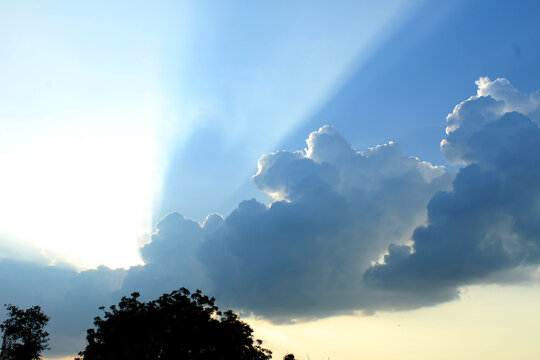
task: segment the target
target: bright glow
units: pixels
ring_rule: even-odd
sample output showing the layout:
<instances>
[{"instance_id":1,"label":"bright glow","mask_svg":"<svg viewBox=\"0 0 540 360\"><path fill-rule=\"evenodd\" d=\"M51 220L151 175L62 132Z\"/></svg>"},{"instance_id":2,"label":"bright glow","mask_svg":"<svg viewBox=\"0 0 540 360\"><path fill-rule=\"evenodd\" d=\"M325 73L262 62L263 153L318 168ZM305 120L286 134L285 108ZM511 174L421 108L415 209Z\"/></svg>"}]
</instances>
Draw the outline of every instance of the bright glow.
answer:
<instances>
[{"instance_id":1,"label":"bright glow","mask_svg":"<svg viewBox=\"0 0 540 360\"><path fill-rule=\"evenodd\" d=\"M134 7L98 1L90 5L78 2L51 2L47 4L21 1L0 4L0 31L2 38L0 49L0 76L3 80L0 90L0 156L0 240L3 251L0 256L37 257L10 250L23 246L36 248L53 262L65 261L83 268L104 264L113 267L124 267L140 263L137 245L145 241L152 229L151 214L161 180L168 129L173 121L178 128L180 121L170 109L164 91L162 65L168 49L177 55L181 52L189 11L187 5L164 3L149 7L141 3ZM172 45L163 34L174 33L176 41Z\"/></svg>"},{"instance_id":2,"label":"bright glow","mask_svg":"<svg viewBox=\"0 0 540 360\"><path fill-rule=\"evenodd\" d=\"M17 133L21 142L9 149L4 149L0 158L3 175L0 179L0 197L2 201L0 208L0 229L16 238L31 243L40 249L54 261L56 257L83 267L90 267L105 264L115 267L124 267L140 262L136 246L138 239L151 230L151 211L156 178L156 148L153 124L155 117L150 108L142 114L139 106L137 115L126 111L107 111L107 115L91 114L87 120L90 125L93 119L100 119L99 124L83 128L69 128L69 121L56 121L56 126L26 131L26 138ZM112 124L111 128L105 129L106 124ZM131 126L124 128L125 122Z\"/></svg>"}]
</instances>

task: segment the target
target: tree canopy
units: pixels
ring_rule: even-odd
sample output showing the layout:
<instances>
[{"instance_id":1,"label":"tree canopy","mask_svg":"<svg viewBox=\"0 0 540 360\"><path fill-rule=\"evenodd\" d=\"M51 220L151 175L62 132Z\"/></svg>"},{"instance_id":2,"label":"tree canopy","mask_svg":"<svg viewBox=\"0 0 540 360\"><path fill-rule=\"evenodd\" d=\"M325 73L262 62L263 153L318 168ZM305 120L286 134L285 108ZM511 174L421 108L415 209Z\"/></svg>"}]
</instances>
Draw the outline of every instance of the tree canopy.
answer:
<instances>
[{"instance_id":1,"label":"tree canopy","mask_svg":"<svg viewBox=\"0 0 540 360\"><path fill-rule=\"evenodd\" d=\"M271 360L271 351L262 348L262 341L253 339L253 329L230 310L221 312L215 304L215 299L202 294L200 290L190 293L186 288L181 288L147 303L139 301L139 293L134 293L129 297L123 297L118 304L110 306L108 310L101 306L104 313L103 317L95 317L94 328L87 330L87 344L85 349L79 353L79 360L125 359L134 360L174 359L193 360Z\"/></svg>"},{"instance_id":2,"label":"tree canopy","mask_svg":"<svg viewBox=\"0 0 540 360\"><path fill-rule=\"evenodd\" d=\"M27 309L20 309L14 305L5 305L9 315L6 320L0 325L0 329L2 333L2 346L0 352L0 360L34 360L41 359L41 353L48 348L48 339L49 333L43 330L50 318L42 312L40 306L34 306Z\"/></svg>"}]
</instances>

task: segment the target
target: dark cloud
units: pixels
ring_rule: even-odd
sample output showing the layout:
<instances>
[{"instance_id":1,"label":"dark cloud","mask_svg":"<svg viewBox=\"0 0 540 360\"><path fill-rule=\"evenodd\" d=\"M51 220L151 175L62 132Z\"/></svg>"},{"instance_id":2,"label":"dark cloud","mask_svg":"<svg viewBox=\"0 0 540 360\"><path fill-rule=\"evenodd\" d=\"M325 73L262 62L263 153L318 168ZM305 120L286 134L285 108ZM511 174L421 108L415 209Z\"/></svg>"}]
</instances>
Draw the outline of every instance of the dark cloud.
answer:
<instances>
[{"instance_id":1,"label":"dark cloud","mask_svg":"<svg viewBox=\"0 0 540 360\"><path fill-rule=\"evenodd\" d=\"M428 224L417 228L414 233L412 246L390 246L383 264L376 265L366 272L365 279L369 284L382 288L429 293L454 289L455 293L460 286L476 283L503 281L508 271L538 264L540 260L540 150L540 130L537 123L529 117L513 110L518 106L523 107L524 113L533 113L538 104L536 95L527 97L520 94L505 80L501 79L491 82L482 78L479 83L479 95L471 98L458 106L448 118L448 136L442 144L443 152L452 160L469 164L460 170L454 182L452 191L437 193L428 204ZM524 271L519 274L525 277L528 272Z\"/></svg>"},{"instance_id":2,"label":"dark cloud","mask_svg":"<svg viewBox=\"0 0 540 360\"><path fill-rule=\"evenodd\" d=\"M425 220L425 206L436 191L448 188L453 177L440 168L403 155L398 145L393 143L358 152L330 127L324 127L307 138L308 148L302 152L279 152L266 155L260 159L258 172L253 178L253 183L275 201L269 207L254 200L244 201L226 219L222 227L207 237L199 251L201 261L206 267L213 292L227 304L278 320L317 317L358 309L368 305L373 294L366 294L362 285L362 274L391 242L403 242L409 239L413 228Z\"/></svg>"},{"instance_id":3,"label":"dark cloud","mask_svg":"<svg viewBox=\"0 0 540 360\"><path fill-rule=\"evenodd\" d=\"M128 272L122 288L125 293L144 290L143 296L150 298L157 297L163 293L182 286L192 289L196 288L207 289L205 269L197 258L197 249L203 242L206 230L196 222L178 213L171 213L165 217L158 223L156 232L152 236L152 242L139 249L145 265L131 268ZM205 223L210 228L218 226L222 218L218 215L210 215Z\"/></svg>"},{"instance_id":4,"label":"dark cloud","mask_svg":"<svg viewBox=\"0 0 540 360\"><path fill-rule=\"evenodd\" d=\"M12 303L25 308L39 303L51 319L47 330L51 333L51 346L54 354L63 355L76 353L84 342L85 331L92 323L93 319L98 313L98 305L111 304L116 300L116 292L120 289L126 270L111 270L105 267L99 267L98 269L80 272L68 265L58 264L54 266L4 259L0 263L0 304Z\"/></svg>"}]
</instances>

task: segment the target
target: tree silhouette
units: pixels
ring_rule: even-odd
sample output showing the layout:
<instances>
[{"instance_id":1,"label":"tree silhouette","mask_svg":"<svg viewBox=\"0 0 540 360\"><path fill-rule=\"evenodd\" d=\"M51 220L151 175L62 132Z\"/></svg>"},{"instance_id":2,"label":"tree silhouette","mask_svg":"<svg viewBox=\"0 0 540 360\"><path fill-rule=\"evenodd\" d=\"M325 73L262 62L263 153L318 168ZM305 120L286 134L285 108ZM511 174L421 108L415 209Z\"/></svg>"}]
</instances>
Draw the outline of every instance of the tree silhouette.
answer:
<instances>
[{"instance_id":1,"label":"tree silhouette","mask_svg":"<svg viewBox=\"0 0 540 360\"><path fill-rule=\"evenodd\" d=\"M201 294L200 289L192 294L185 288L181 288L147 303L139 301L139 293L134 293L129 297L123 297L117 306L113 305L107 311L103 306L104 316L95 318L94 327L87 331L87 344L85 350L79 353L79 360L96 360L100 359L129 360L179 359L192 360L271 360L271 352L263 348L261 340L254 340L251 327L230 310L221 313L215 303L215 299Z\"/></svg>"},{"instance_id":2,"label":"tree silhouette","mask_svg":"<svg viewBox=\"0 0 540 360\"><path fill-rule=\"evenodd\" d=\"M48 349L48 334L44 329L50 318L42 312L40 306L36 306L26 309L20 309L14 305L5 305L8 312L8 318L0 325L0 329L3 334L2 339L2 346L0 352L0 360L32 360L41 359L41 352Z\"/></svg>"},{"instance_id":3,"label":"tree silhouette","mask_svg":"<svg viewBox=\"0 0 540 360\"><path fill-rule=\"evenodd\" d=\"M285 355L283 359L284 360L295 360L295 358L294 354L290 353L290 354Z\"/></svg>"}]
</instances>

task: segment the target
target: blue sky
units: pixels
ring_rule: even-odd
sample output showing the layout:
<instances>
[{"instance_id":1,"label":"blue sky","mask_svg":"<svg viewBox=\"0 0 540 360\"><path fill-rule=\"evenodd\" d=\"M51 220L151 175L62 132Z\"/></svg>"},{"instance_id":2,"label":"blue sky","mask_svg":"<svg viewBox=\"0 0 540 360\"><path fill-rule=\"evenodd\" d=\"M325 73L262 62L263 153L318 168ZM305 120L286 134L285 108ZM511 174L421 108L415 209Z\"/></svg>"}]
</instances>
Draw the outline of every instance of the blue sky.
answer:
<instances>
[{"instance_id":1,"label":"blue sky","mask_svg":"<svg viewBox=\"0 0 540 360\"><path fill-rule=\"evenodd\" d=\"M317 60L305 59L312 54L296 50L282 49L287 53L282 57L292 57L291 68L283 68L284 64L255 61L252 66L277 70L286 75L288 83L276 83L275 79L259 86L267 91L269 99L254 103L260 106L247 115L241 113L231 114L232 118L249 117L256 135L263 127L264 117L287 118L285 125L278 123L280 134L263 152L279 149L295 150L301 148L307 134L325 124L330 124L347 135L348 140L360 149L394 140L401 144L406 153L437 164L446 164L437 146L444 135L444 118L463 97L475 90L474 80L480 76L507 77L519 88L529 92L534 91L539 74L537 65L540 51L537 46L539 34L534 19L539 7L533 2L522 2L516 7L504 2L457 2L443 4L432 2L415 3L414 7L405 6L367 48L355 51L340 51L339 44L362 43L365 25L359 19L352 25L345 23L338 27L327 14L314 12L309 15L322 22L321 28L336 32L338 45L329 46L323 42L318 44L319 48L330 47L330 59L342 56L340 71L334 71L333 82L316 101L303 103L302 99L308 98L314 83L320 83L327 73L318 69L318 78L310 72L302 79L293 65L304 68ZM242 148L236 148L226 162L216 160L215 154L223 151L227 146L215 124L200 128L192 141L197 154L190 153L183 159L181 154L171 157L175 167L163 191L171 191L171 196L164 196L164 210L177 209L183 202L183 206L198 206L203 191L190 195L190 191L181 192L188 184L198 186L200 180L181 179L182 166L199 169L198 162L213 163L202 171L212 173L204 176L217 177L229 173L223 164L242 156L244 173L241 190L235 190L224 203L214 202L216 207L227 211L247 194L257 197L247 176L256 169ZM192 216L189 209L183 210L186 215L201 219L211 210L194 208ZM203 83L203 93L220 94L219 85ZM224 69L219 65L199 68L204 73ZM236 56L214 53L212 57L227 60ZM237 184L223 185L226 194L231 193ZM342 7L342 11L351 14L351 4ZM327 55L321 68L325 70L329 60ZM305 36L313 36L320 41L315 29L311 28L314 33ZM265 75L258 75L256 81L264 82ZM285 35L285 39L296 38L294 33ZM250 49L258 49L258 43L250 45ZM249 109L253 100L249 97L249 104L243 106ZM282 99L283 91L292 95ZM266 142L255 135L257 142ZM209 139L209 144L204 143L201 138ZM234 120L228 119L222 123L227 124ZM223 97L231 96L229 91ZM302 103L301 110L295 110Z\"/></svg>"},{"instance_id":2,"label":"blue sky","mask_svg":"<svg viewBox=\"0 0 540 360\"><path fill-rule=\"evenodd\" d=\"M27 305L40 303L52 314L53 356L64 356L80 350L82 335L100 305L116 302L119 296L137 289L150 298L181 285L204 290L252 319L278 350L318 348L300 333L318 334L325 326L364 331L373 325L373 344L382 342L387 323L394 323L401 316L434 329L433 344L444 344L445 332L425 319L447 319L445 313L476 314L498 286L512 286L511 301L532 304L540 295L536 290L523 291L523 283L537 290L540 256L538 217L540 80L540 3L533 1L387 1L300 2L199 1L121 2L0 2L0 168L0 267L1 301ZM381 352L375 346L344 350L337 340L323 351L352 359ZM505 346L528 349L521 358L532 359L538 354L525 336ZM521 311L512 326L528 327L540 314ZM506 298L497 295L490 302L500 312ZM298 340L295 346L283 337L285 333ZM403 358L421 358L414 350ZM493 345L493 356L505 355ZM502 339L492 334L493 344ZM412 340L396 339L402 345Z\"/></svg>"}]
</instances>

